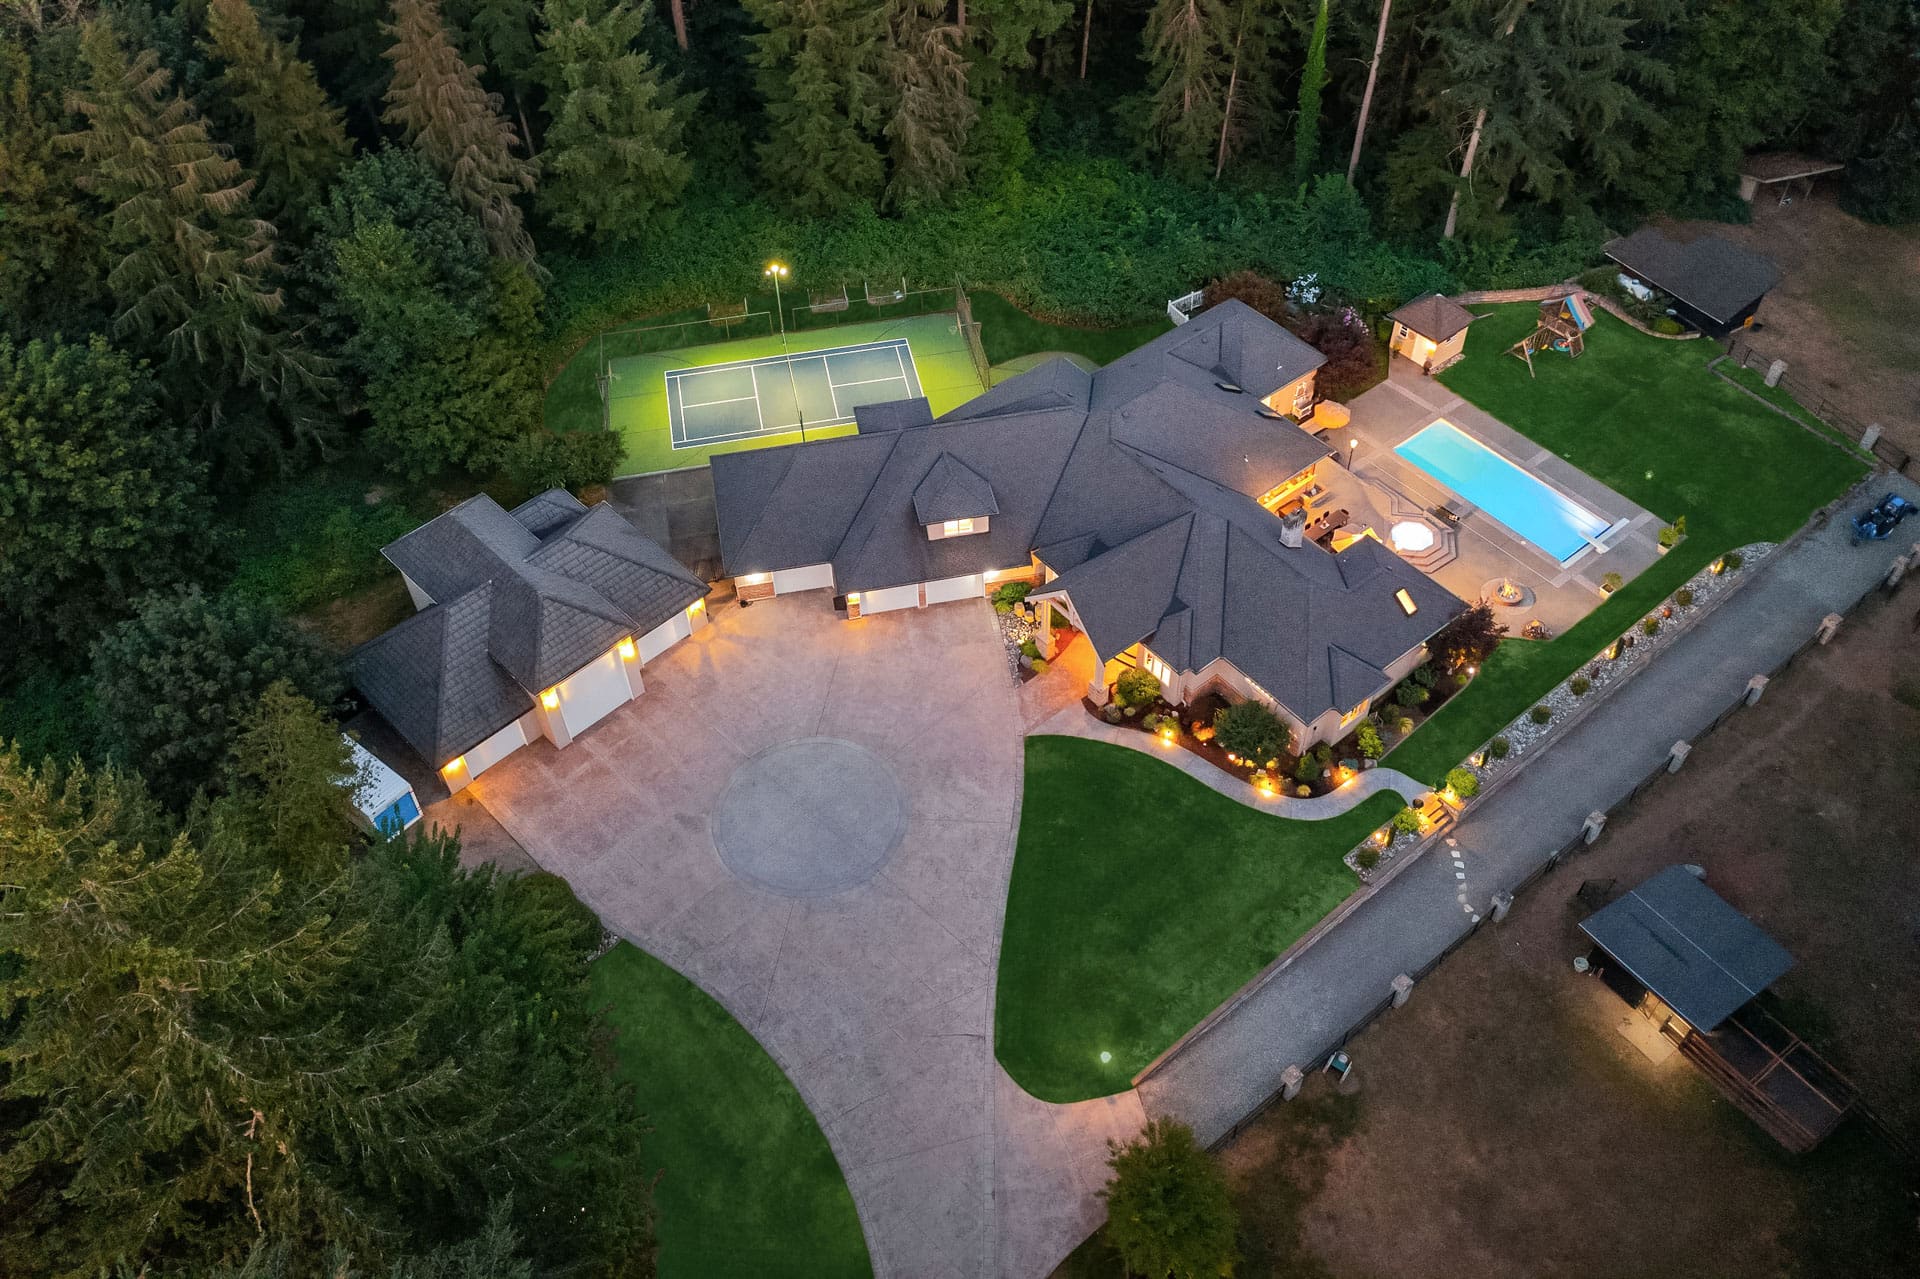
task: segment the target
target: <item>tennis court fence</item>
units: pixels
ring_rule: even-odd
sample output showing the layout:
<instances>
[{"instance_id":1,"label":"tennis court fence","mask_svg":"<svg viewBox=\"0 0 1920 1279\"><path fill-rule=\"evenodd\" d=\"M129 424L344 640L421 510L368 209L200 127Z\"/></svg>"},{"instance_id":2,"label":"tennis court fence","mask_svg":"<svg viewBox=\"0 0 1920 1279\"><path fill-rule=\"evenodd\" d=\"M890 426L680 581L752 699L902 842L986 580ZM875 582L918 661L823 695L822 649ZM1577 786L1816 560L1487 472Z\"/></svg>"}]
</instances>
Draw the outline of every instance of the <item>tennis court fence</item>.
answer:
<instances>
[{"instance_id":1,"label":"tennis court fence","mask_svg":"<svg viewBox=\"0 0 1920 1279\"><path fill-rule=\"evenodd\" d=\"M970 299L963 283L956 282L953 292L954 307L961 335L965 340L981 386L983 390L991 389L991 377L981 337L980 325L973 317Z\"/></svg>"}]
</instances>

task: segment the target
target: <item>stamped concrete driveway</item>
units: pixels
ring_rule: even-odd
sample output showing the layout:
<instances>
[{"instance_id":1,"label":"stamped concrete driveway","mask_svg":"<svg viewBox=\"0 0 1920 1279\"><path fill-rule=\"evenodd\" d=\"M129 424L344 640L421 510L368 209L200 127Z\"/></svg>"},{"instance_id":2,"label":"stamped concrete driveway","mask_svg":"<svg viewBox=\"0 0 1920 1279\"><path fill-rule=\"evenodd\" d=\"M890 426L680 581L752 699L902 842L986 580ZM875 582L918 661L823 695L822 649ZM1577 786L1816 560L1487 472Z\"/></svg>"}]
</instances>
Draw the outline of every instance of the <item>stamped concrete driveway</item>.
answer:
<instances>
[{"instance_id":1,"label":"stamped concrete driveway","mask_svg":"<svg viewBox=\"0 0 1920 1279\"><path fill-rule=\"evenodd\" d=\"M608 926L681 970L721 1001L780 1062L820 1121L847 1176L879 1274L919 1278L1042 1275L1097 1223L1104 1137L1130 1133L1142 1120L1132 1095L1066 1108L1035 1102L1004 1077L992 1054L993 979L1021 791L1022 721L997 631L984 600L844 622L821 592L717 609L713 624L645 668L646 692L561 751L537 742L477 779L472 790L542 866L565 877Z\"/></svg>"}]
</instances>

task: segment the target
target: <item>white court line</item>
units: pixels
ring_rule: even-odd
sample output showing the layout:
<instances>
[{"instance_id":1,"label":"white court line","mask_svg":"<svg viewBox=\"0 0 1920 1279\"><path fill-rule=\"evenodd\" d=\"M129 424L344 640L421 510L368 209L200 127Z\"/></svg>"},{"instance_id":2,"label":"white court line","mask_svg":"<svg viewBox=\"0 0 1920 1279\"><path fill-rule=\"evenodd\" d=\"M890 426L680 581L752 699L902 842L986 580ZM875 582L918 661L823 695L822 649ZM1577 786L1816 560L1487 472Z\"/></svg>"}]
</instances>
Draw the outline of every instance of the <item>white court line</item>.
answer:
<instances>
[{"instance_id":1,"label":"white court line","mask_svg":"<svg viewBox=\"0 0 1920 1279\"><path fill-rule=\"evenodd\" d=\"M759 397L757 395L699 402L688 404L682 399L683 407L695 408L755 400Z\"/></svg>"},{"instance_id":2,"label":"white court line","mask_svg":"<svg viewBox=\"0 0 1920 1279\"><path fill-rule=\"evenodd\" d=\"M905 382L904 375L888 375L878 378L853 381L842 383L833 382L829 371L829 378L830 386L837 387L850 387L885 382Z\"/></svg>"},{"instance_id":3,"label":"white court line","mask_svg":"<svg viewBox=\"0 0 1920 1279\"><path fill-rule=\"evenodd\" d=\"M750 375L754 389L754 394L752 398L756 407L756 417L759 425L758 430L763 433L766 428L764 417L764 410L760 400L757 379L757 372L753 367L749 366Z\"/></svg>"}]
</instances>

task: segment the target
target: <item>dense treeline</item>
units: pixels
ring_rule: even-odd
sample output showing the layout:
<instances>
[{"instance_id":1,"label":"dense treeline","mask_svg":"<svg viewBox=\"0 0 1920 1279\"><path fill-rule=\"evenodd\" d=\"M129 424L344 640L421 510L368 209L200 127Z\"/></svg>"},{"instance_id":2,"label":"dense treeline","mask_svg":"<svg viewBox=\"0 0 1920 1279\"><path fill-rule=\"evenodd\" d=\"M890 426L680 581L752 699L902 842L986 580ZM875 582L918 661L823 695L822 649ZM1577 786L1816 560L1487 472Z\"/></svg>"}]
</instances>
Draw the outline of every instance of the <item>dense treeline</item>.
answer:
<instances>
[{"instance_id":1,"label":"dense treeline","mask_svg":"<svg viewBox=\"0 0 1920 1279\"><path fill-rule=\"evenodd\" d=\"M619 448L597 432L551 436L541 421L543 383L567 351L608 323L751 292L766 256L786 257L804 285L965 279L1048 315L1118 323L1235 270L1317 278L1326 300L1372 315L1428 288L1531 283L1591 266L1598 242L1651 212L1738 216L1734 179L1743 152L1793 146L1846 161L1845 201L1872 219L1920 217L1920 7L1906 0L25 0L0 6L0 732L28 745L0 763L0 1270L87 1275L120 1264L156 1273L313 1274L343 1255L368 1275L615 1273L647 1269L646 1190L628 1177L639 1121L611 1090L581 975L593 929L552 886L463 873L445 838L363 844L340 814L335 657L283 612L366 584L355 565L422 511L485 484L506 492L605 479ZM255 544L284 519L320 530L264 567Z\"/></svg>"}]
</instances>

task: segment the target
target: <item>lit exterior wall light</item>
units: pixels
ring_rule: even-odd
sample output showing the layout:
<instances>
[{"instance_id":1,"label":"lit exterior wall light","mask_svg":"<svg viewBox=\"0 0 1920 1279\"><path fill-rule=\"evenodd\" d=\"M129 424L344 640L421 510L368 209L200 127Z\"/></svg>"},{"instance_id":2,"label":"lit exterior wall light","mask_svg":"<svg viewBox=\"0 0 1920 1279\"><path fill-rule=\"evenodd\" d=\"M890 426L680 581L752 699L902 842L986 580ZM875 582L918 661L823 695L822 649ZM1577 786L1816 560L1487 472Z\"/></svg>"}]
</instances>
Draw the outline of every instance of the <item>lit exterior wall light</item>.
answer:
<instances>
[{"instance_id":1,"label":"lit exterior wall light","mask_svg":"<svg viewBox=\"0 0 1920 1279\"><path fill-rule=\"evenodd\" d=\"M705 600L702 598L695 601L687 608L686 612L689 617L693 617L705 610Z\"/></svg>"},{"instance_id":2,"label":"lit exterior wall light","mask_svg":"<svg viewBox=\"0 0 1920 1279\"><path fill-rule=\"evenodd\" d=\"M550 688L542 693L540 698L542 706L549 711L557 710L561 702L556 688Z\"/></svg>"},{"instance_id":3,"label":"lit exterior wall light","mask_svg":"<svg viewBox=\"0 0 1920 1279\"><path fill-rule=\"evenodd\" d=\"M1724 557L1718 557L1712 561L1710 568L1711 572L1715 575L1719 575L1723 573L1726 567Z\"/></svg>"},{"instance_id":4,"label":"lit exterior wall light","mask_svg":"<svg viewBox=\"0 0 1920 1279\"><path fill-rule=\"evenodd\" d=\"M457 757L443 766L441 770L444 775L451 777L465 770L467 765L464 755Z\"/></svg>"},{"instance_id":5,"label":"lit exterior wall light","mask_svg":"<svg viewBox=\"0 0 1920 1279\"><path fill-rule=\"evenodd\" d=\"M637 657L637 649L635 643L630 637L621 641L617 647L618 654L623 661L634 661Z\"/></svg>"}]
</instances>

